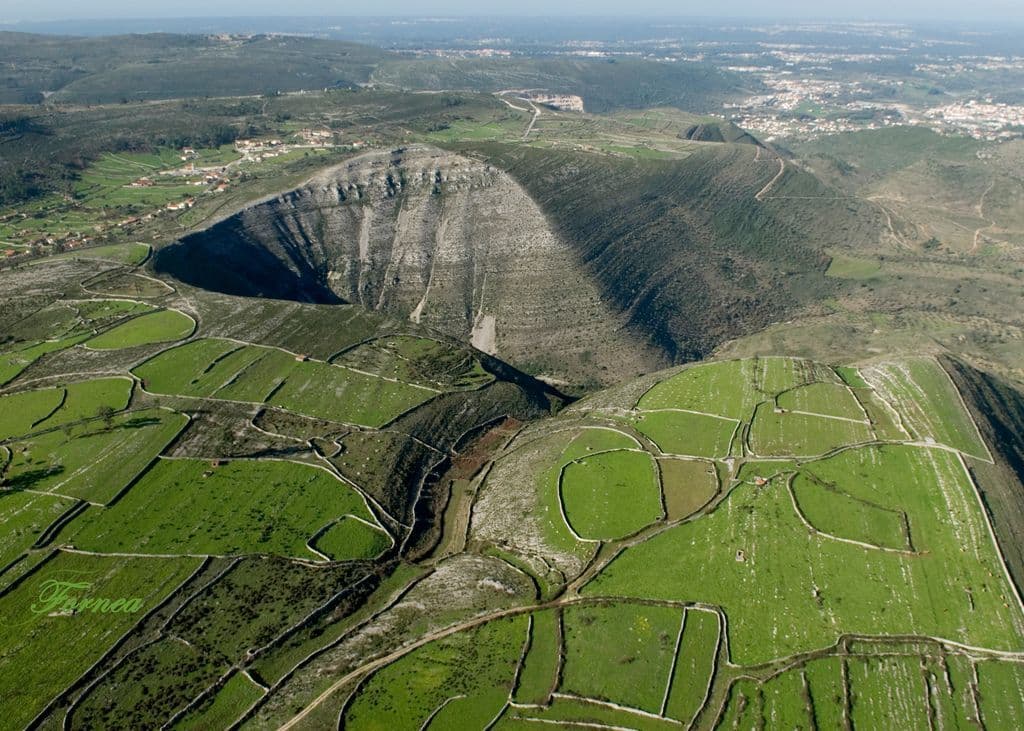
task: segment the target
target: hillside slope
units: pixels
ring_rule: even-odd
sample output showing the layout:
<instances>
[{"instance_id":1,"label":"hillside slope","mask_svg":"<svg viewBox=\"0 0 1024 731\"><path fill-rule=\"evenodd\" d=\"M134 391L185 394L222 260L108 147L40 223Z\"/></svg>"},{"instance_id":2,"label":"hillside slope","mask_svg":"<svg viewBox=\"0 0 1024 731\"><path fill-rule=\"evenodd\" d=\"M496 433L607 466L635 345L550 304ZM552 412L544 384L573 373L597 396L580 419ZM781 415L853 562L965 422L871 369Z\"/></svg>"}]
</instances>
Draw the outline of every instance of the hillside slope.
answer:
<instances>
[{"instance_id":1,"label":"hillside slope","mask_svg":"<svg viewBox=\"0 0 1024 731\"><path fill-rule=\"evenodd\" d=\"M394 60L377 68L371 77L374 83L406 89L496 92L508 89L540 89L557 94L574 94L582 97L586 110L603 114L616 109L673 106L693 111L720 111L723 103L749 92L744 86L752 82L739 75L698 63L665 63L636 59L514 59L432 59Z\"/></svg>"},{"instance_id":2,"label":"hillside slope","mask_svg":"<svg viewBox=\"0 0 1024 731\"><path fill-rule=\"evenodd\" d=\"M850 245L877 238L881 225L877 211L837 198L813 178L752 145L706 144L684 159L638 161L622 157L494 144L461 147L477 159L421 146L365 154L318 176L299 189L251 207L158 252L156 268L193 284L231 293L323 302L348 301L431 325L534 372L551 374L577 382L619 380L665 365L701 357L725 339L755 330L810 306L837 291L837 283L823 276L829 260L822 250L839 239Z\"/></svg>"},{"instance_id":3,"label":"hillside slope","mask_svg":"<svg viewBox=\"0 0 1024 731\"><path fill-rule=\"evenodd\" d=\"M0 103L36 103L46 98L73 103L116 103L123 100L145 100L191 97L256 94L330 87L351 87L367 81L374 67L388 56L384 51L357 44L297 37L259 36L232 37L164 34L152 34L85 38L0 32L0 62L14 68L0 83Z\"/></svg>"},{"instance_id":4,"label":"hillside slope","mask_svg":"<svg viewBox=\"0 0 1024 731\"><path fill-rule=\"evenodd\" d=\"M705 363L656 374L589 397L549 420L530 424L495 454L476 487L461 496L469 523L447 522L437 570L463 601L476 594L474 609L458 614L426 591L414 591L425 613L446 612L433 631L389 634L410 624L404 603L313 659L251 714L251 726L295 728L340 716L346 728L419 728L424 722L482 718L503 729L542 723L565 727L598 723L619 728L929 728L968 728L970 718L986 728L1011 728L1024 717L1021 695L1024 609L982 505L974 472L993 463L987 445L939 360L923 357L891 358L856 367L835 367L804 359L768 357ZM361 661L357 651L383 632L393 648L381 661ZM508 566L533 579L533 587L518 584ZM486 589L478 582L482 571L493 572ZM336 678L324 691L317 677Z\"/></svg>"},{"instance_id":5,"label":"hillside slope","mask_svg":"<svg viewBox=\"0 0 1024 731\"><path fill-rule=\"evenodd\" d=\"M7 69L0 81L0 104L38 103L47 99L71 103L117 103L121 101L257 94L356 86L370 83L388 89L477 91L490 93L513 88L543 89L582 96L588 109L600 113L616 109L668 105L700 111L718 111L723 104L750 92L748 79L701 63L663 63L642 59L458 58L413 58L366 45L292 35L191 35L160 33L97 37L56 36L0 31L0 62Z\"/></svg>"},{"instance_id":6,"label":"hillside slope","mask_svg":"<svg viewBox=\"0 0 1024 731\"><path fill-rule=\"evenodd\" d=\"M151 728L193 712L237 672L236 663L268 662L255 676L268 678L295 665L327 633L336 632L398 571L401 558L430 543L449 489L441 477L469 462L483 437L496 427L509 430L558 410L566 401L555 390L486 355L416 325L346 305L322 306L277 300L249 300L154 280L110 251L111 258L58 258L0 273L6 297L0 316L0 513L5 527L0 546L0 609L14 621L0 632L0 692L5 710L0 729L64 723L70 728L122 727ZM197 728L223 728L227 721L193 720ZM77 635L72 647L57 648L70 632Z\"/></svg>"},{"instance_id":7,"label":"hillside slope","mask_svg":"<svg viewBox=\"0 0 1024 731\"><path fill-rule=\"evenodd\" d=\"M0 513L11 527L0 546L0 608L13 620L0 629L0 687L11 702L8 726L246 728L354 728L485 727L543 723L662 729L834 727L928 728L931 718L957 719L956 727L1017 728L1024 719L1024 609L1014 582L1021 566L1020 393L964 364L928 356L888 357L845 368L800 358L764 357L705 362L645 375L567 406L558 393L507 365L406 319L400 322L356 304L318 304L217 293L170 279L138 295L139 265L70 256L0 273L9 300L0 315L5 338L0 355ZM72 598L132 597L140 612L34 611L49 584L69 575L86 577Z\"/></svg>"},{"instance_id":8,"label":"hillside slope","mask_svg":"<svg viewBox=\"0 0 1024 731\"><path fill-rule=\"evenodd\" d=\"M651 348L636 347L635 339L620 330L625 318L608 307L597 284L585 276L577 251L550 228L542 210L510 176L485 163L425 146L413 146L393 151L367 153L319 175L300 188L242 212L158 252L156 268L196 285L230 293L320 302L350 302L437 328L515 363L557 368L550 356L559 352L562 362L558 374L580 372L590 360L595 367L635 374L663 361Z\"/></svg>"}]
</instances>

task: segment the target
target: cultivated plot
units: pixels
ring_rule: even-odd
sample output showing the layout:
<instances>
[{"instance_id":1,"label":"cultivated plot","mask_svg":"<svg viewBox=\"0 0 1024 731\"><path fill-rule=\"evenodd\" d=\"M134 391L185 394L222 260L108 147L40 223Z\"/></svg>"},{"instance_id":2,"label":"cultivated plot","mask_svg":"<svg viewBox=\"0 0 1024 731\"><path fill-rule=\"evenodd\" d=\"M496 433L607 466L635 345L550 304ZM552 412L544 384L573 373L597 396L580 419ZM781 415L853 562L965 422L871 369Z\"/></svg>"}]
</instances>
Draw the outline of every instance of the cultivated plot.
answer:
<instances>
[{"instance_id":1,"label":"cultivated plot","mask_svg":"<svg viewBox=\"0 0 1024 731\"><path fill-rule=\"evenodd\" d=\"M240 460L224 463L185 459L160 459L116 503L105 508L91 508L61 533L60 540L74 544L77 548L99 552L150 554L230 555L259 553L322 560L307 544L324 525L347 515L377 525L360 494L322 469L293 462L265 460ZM326 536L332 559L370 558L380 552L379 545L362 531L343 524Z\"/></svg>"},{"instance_id":2,"label":"cultivated plot","mask_svg":"<svg viewBox=\"0 0 1024 731\"><path fill-rule=\"evenodd\" d=\"M850 388L844 384L818 382L795 388L781 393L776 400L779 407L787 411L799 411L860 421L865 420L865 414Z\"/></svg>"},{"instance_id":3,"label":"cultivated plot","mask_svg":"<svg viewBox=\"0 0 1024 731\"><path fill-rule=\"evenodd\" d=\"M52 388L13 393L0 396L0 441L25 434L31 431L35 425L43 421L60 408L64 395L63 388Z\"/></svg>"},{"instance_id":4,"label":"cultivated plot","mask_svg":"<svg viewBox=\"0 0 1024 731\"><path fill-rule=\"evenodd\" d=\"M0 628L0 641L5 649L4 662L0 663L0 694L4 699L6 728L23 728L59 693L77 679L139 621L143 614L153 609L199 566L198 559L148 559L92 556L62 552L42 566L14 589L0 598L0 613L5 619Z\"/></svg>"},{"instance_id":5,"label":"cultivated plot","mask_svg":"<svg viewBox=\"0 0 1024 731\"><path fill-rule=\"evenodd\" d=\"M559 692L580 697L604 700L655 714L660 713L667 687L671 681L672 668L677 639L682 627L683 611L676 607L642 605L623 602L604 606L571 606L564 609L565 659Z\"/></svg>"},{"instance_id":6,"label":"cultivated plot","mask_svg":"<svg viewBox=\"0 0 1024 731\"><path fill-rule=\"evenodd\" d=\"M713 462L670 458L663 458L658 461L667 518L671 520L678 520L693 514L710 501L719 490L719 484L715 467Z\"/></svg>"},{"instance_id":7,"label":"cultivated plot","mask_svg":"<svg viewBox=\"0 0 1024 731\"><path fill-rule=\"evenodd\" d=\"M915 358L863 368L862 372L879 394L895 407L902 417L902 425L918 439L937 442L977 457L988 459L989 454L953 383L937 361L931 358Z\"/></svg>"},{"instance_id":8,"label":"cultivated plot","mask_svg":"<svg viewBox=\"0 0 1024 731\"><path fill-rule=\"evenodd\" d=\"M381 426L404 412L433 398L439 391L416 386L297 356L264 346L242 345L226 340L202 339L168 350L137 367L134 371L148 391L155 393L227 399L270 404L319 418L368 426Z\"/></svg>"},{"instance_id":9,"label":"cultivated plot","mask_svg":"<svg viewBox=\"0 0 1024 731\"><path fill-rule=\"evenodd\" d=\"M195 322L188 316L175 310L161 310L133 318L115 327L88 341L85 345L96 350L114 350L149 344L177 341L188 337L195 330Z\"/></svg>"},{"instance_id":10,"label":"cultivated plot","mask_svg":"<svg viewBox=\"0 0 1024 731\"><path fill-rule=\"evenodd\" d=\"M47 417L33 425L33 431L45 430L90 419L101 418L110 418L112 413L122 411L128 406L133 386L132 380L127 377L115 377L71 383L63 388L64 393L60 407Z\"/></svg>"},{"instance_id":11,"label":"cultivated plot","mask_svg":"<svg viewBox=\"0 0 1024 731\"><path fill-rule=\"evenodd\" d=\"M662 453L698 457L723 457L728 454L730 445L739 423L726 418L684 411L665 410L663 411L641 411L630 422L635 428L653 441Z\"/></svg>"},{"instance_id":12,"label":"cultivated plot","mask_svg":"<svg viewBox=\"0 0 1024 731\"><path fill-rule=\"evenodd\" d=\"M545 705L550 702L552 693L557 689L559 671L561 666L563 637L562 615L560 611L552 609L533 613L530 627L529 644L516 685L513 700L517 703L525 705Z\"/></svg>"},{"instance_id":13,"label":"cultivated plot","mask_svg":"<svg viewBox=\"0 0 1024 731\"><path fill-rule=\"evenodd\" d=\"M436 728L484 728L502 713L510 695L527 636L528 617L519 616L490 622L468 630L435 640L387 665L361 684L344 711L343 723L346 727L385 731L416 731L429 726Z\"/></svg>"},{"instance_id":14,"label":"cultivated plot","mask_svg":"<svg viewBox=\"0 0 1024 731\"><path fill-rule=\"evenodd\" d=\"M427 338L404 335L393 335L375 339L357 346L332 359L332 363L389 377L405 382L446 390L468 390L475 389L494 381L494 376L486 371L471 351Z\"/></svg>"},{"instance_id":15,"label":"cultivated plot","mask_svg":"<svg viewBox=\"0 0 1024 731\"><path fill-rule=\"evenodd\" d=\"M0 386L8 383L39 358L49 353L66 349L84 341L91 336L84 334L51 341L34 341L27 343L22 343L15 347L0 354Z\"/></svg>"},{"instance_id":16,"label":"cultivated plot","mask_svg":"<svg viewBox=\"0 0 1024 731\"><path fill-rule=\"evenodd\" d=\"M48 258L53 260L74 258L95 259L102 259L112 261L129 266L137 266L143 263L150 254L150 245L139 243L129 243L127 244L117 244L86 248L54 255Z\"/></svg>"},{"instance_id":17,"label":"cultivated plot","mask_svg":"<svg viewBox=\"0 0 1024 731\"><path fill-rule=\"evenodd\" d=\"M644 452L619 450L602 452L566 465L561 475L560 494L568 524L582 538L593 540L616 540L630 534L663 517L661 491L652 457Z\"/></svg>"},{"instance_id":18,"label":"cultivated plot","mask_svg":"<svg viewBox=\"0 0 1024 731\"><path fill-rule=\"evenodd\" d=\"M732 654L738 662L756 662L832 644L841 632L936 635L968 644L1004 649L1018 649L1024 639L1024 616L1008 584L967 474L956 457L942 450L908 447L854 449L806 468L819 479L836 485L849 495L907 513L915 555L861 545L816 531L797 510L796 503L782 480L773 480L762 487L740 484L712 513L696 521L677 526L623 552L583 592L589 596L613 596L701 601L723 607L728 617ZM922 595L934 597L929 603L919 602ZM667 574L676 578L669 583L660 579Z\"/></svg>"},{"instance_id":19,"label":"cultivated plot","mask_svg":"<svg viewBox=\"0 0 1024 731\"><path fill-rule=\"evenodd\" d=\"M158 456L187 424L187 416L159 409L123 413L49 431L8 445L12 457L4 475L7 486L16 489L37 491L83 499L95 503L105 503L113 499Z\"/></svg>"},{"instance_id":20,"label":"cultivated plot","mask_svg":"<svg viewBox=\"0 0 1024 731\"><path fill-rule=\"evenodd\" d=\"M185 715L175 727L187 731L202 731L206 729L227 728L241 717L244 712L264 694L264 690L259 686L245 673L237 672L231 676L207 703L203 703L199 707Z\"/></svg>"},{"instance_id":21,"label":"cultivated plot","mask_svg":"<svg viewBox=\"0 0 1024 731\"><path fill-rule=\"evenodd\" d=\"M657 384L640 398L638 408L646 410L673 408L696 411L724 416L736 420L748 417L753 408L765 396L755 391L754 378L756 362L752 360L734 360L691 367Z\"/></svg>"},{"instance_id":22,"label":"cultivated plot","mask_svg":"<svg viewBox=\"0 0 1024 731\"><path fill-rule=\"evenodd\" d=\"M27 550L39 539L43 532L76 504L74 499L42 494L9 490L0 491L0 525L4 525L0 536L0 573L19 556Z\"/></svg>"},{"instance_id":23,"label":"cultivated plot","mask_svg":"<svg viewBox=\"0 0 1024 731\"><path fill-rule=\"evenodd\" d=\"M787 411L774 407L770 401L758 406L749 434L749 448L753 454L765 456L812 456L825 454L839 447L872 441L874 435L867 421L821 416L800 412Z\"/></svg>"}]
</instances>

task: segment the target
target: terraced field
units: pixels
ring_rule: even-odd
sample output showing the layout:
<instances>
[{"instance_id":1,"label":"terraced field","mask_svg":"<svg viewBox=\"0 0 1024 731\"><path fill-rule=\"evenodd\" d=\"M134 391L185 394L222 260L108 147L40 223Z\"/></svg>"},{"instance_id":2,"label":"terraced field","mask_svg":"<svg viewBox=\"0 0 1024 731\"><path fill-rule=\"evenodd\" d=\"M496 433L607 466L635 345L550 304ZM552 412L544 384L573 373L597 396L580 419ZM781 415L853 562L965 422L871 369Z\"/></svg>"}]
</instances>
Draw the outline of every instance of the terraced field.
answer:
<instances>
[{"instance_id":1,"label":"terraced field","mask_svg":"<svg viewBox=\"0 0 1024 731\"><path fill-rule=\"evenodd\" d=\"M276 349L224 340L200 339L164 352L136 368L133 373L141 380L144 388L152 393L270 404L313 417L345 423L374 427L381 426L442 392L438 389L416 385L343 366L332 365Z\"/></svg>"},{"instance_id":2,"label":"terraced field","mask_svg":"<svg viewBox=\"0 0 1024 731\"><path fill-rule=\"evenodd\" d=\"M0 608L6 621L0 635L0 729L64 723L70 728L225 728L266 700L269 676L282 682L314 655L389 605L389 594L425 577L423 567L399 564L398 555L421 537L420 514L437 505L430 478L498 419L533 419L560 403L556 392L522 374L496 375L478 352L379 316L268 301L255 319L249 300L188 294L140 270L149 246L65 258L44 277L55 293L27 297L5 327L0 362ZM488 557L467 588L499 586L487 609L530 585L530 580ZM44 270L0 271L4 283ZM458 617L476 601L475 597L439 617ZM109 297L69 298L63 292L109 293ZM285 349L299 341L320 358ZM224 338L241 332L263 342Z\"/></svg>"},{"instance_id":3,"label":"terraced field","mask_svg":"<svg viewBox=\"0 0 1024 731\"><path fill-rule=\"evenodd\" d=\"M418 323L427 294L400 301L401 323L352 305L235 297L199 289L144 268L149 246L123 246L55 260L56 283L26 286L0 348L0 609L9 620L0 638L0 696L16 710L0 717L0 728L482 729L953 728L1018 728L1024 721L1024 610L989 520L981 481L1003 467L991 427L980 428L942 362L923 355L835 367L804 358L760 357L707 362L645 376L572 404L538 381ZM435 314L452 305L477 326L475 311L429 288ZM875 275L837 257L832 279ZM497 123L506 135L522 120L512 113ZM91 177L82 182L107 195L113 185ZM441 206L427 180L423 205ZM695 165L700 143L680 141ZM27 274L0 272L0 284ZM540 359L528 370L551 373Z\"/></svg>"},{"instance_id":4,"label":"terraced field","mask_svg":"<svg viewBox=\"0 0 1024 731\"><path fill-rule=\"evenodd\" d=\"M377 523L361 495L325 470L307 465L281 461L235 461L224 464L187 460L163 459L141 476L126 495L109 507L86 511L58 540L67 541L81 549L96 552L154 554L233 555L263 553L315 560L324 556L309 544L317 533L333 528L334 522L323 526L324 516L331 516L331 521L346 519L346 525L362 526L364 533L387 534ZM391 542L385 539L381 547L365 552L376 543L350 531L353 540L349 546L340 534L330 540L333 560L372 558Z\"/></svg>"},{"instance_id":5,"label":"terraced field","mask_svg":"<svg viewBox=\"0 0 1024 731\"><path fill-rule=\"evenodd\" d=\"M10 337L14 339L0 346L0 386L10 382L36 361L48 354L64 350L89 340L104 338L109 331L130 324L131 319L151 312L155 309L150 305L136 300L90 299L59 301L35 311L22 319L11 328Z\"/></svg>"},{"instance_id":6,"label":"terraced field","mask_svg":"<svg viewBox=\"0 0 1024 731\"><path fill-rule=\"evenodd\" d=\"M124 348L147 344L181 340L191 334L195 328L195 322L185 314L172 310L161 310L134 318L88 341L89 347L100 350L108 350Z\"/></svg>"},{"instance_id":7,"label":"terraced field","mask_svg":"<svg viewBox=\"0 0 1024 731\"><path fill-rule=\"evenodd\" d=\"M339 707L346 728L437 728L460 712L480 727L518 729L544 724L624 728L964 728L981 717L988 728L1013 728L1019 718L1024 659L1024 610L994 538L968 466L989 459L972 421L937 361L919 359L838 371L810 361L770 358L700 364L658 379L640 395L586 399L556 419L525 430L502 451L477 489L467 545L494 545L510 563L533 575L554 599L520 605L426 637L414 651L397 651L393 661L367 665L356 686L333 686L293 718L293 726L308 723L318 708ZM410 678L425 678L436 689L443 657L487 657L491 674L475 673L475 685L456 680L429 694ZM938 387L942 405L922 396ZM535 486L512 496L511 484ZM651 414L666 419L652 430Z\"/></svg>"}]
</instances>

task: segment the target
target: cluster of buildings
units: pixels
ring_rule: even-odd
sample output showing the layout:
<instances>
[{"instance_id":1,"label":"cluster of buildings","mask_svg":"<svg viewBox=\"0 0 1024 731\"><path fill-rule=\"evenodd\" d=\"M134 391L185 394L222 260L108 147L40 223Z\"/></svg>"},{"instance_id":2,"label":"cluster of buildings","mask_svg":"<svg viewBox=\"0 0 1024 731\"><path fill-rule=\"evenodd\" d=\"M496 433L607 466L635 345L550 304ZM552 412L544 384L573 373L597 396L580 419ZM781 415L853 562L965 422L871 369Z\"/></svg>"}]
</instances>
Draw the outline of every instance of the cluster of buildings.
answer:
<instances>
[{"instance_id":1,"label":"cluster of buildings","mask_svg":"<svg viewBox=\"0 0 1024 731\"><path fill-rule=\"evenodd\" d=\"M296 134L308 144L319 146L325 146L335 141L335 134L332 130L321 128L319 129L302 129Z\"/></svg>"},{"instance_id":2,"label":"cluster of buildings","mask_svg":"<svg viewBox=\"0 0 1024 731\"><path fill-rule=\"evenodd\" d=\"M234 146L236 151L242 154L245 160L251 162L258 162L279 156L288 151L283 141L279 139L258 140L254 139L240 139L235 141Z\"/></svg>"},{"instance_id":3,"label":"cluster of buildings","mask_svg":"<svg viewBox=\"0 0 1024 731\"><path fill-rule=\"evenodd\" d=\"M735 72L748 73L758 78L770 91L752 96L737 104L726 104L725 109L735 123L768 141L781 138L810 139L827 135L906 124L922 125L944 134L966 134L978 139L992 141L1024 137L1024 106L996 102L991 99L950 101L951 96L938 89L919 100L912 94L906 80L872 76L859 80L847 80L829 73L815 76L815 69L805 66L797 70L750 64L728 67ZM817 56L785 53L783 57L806 61Z\"/></svg>"},{"instance_id":4,"label":"cluster of buildings","mask_svg":"<svg viewBox=\"0 0 1024 731\"><path fill-rule=\"evenodd\" d=\"M951 131L970 135L976 139L989 140L1011 139L1020 136L1024 130L1024 106L995 103L990 99L984 101L970 100L930 109L923 113L926 119Z\"/></svg>"}]
</instances>

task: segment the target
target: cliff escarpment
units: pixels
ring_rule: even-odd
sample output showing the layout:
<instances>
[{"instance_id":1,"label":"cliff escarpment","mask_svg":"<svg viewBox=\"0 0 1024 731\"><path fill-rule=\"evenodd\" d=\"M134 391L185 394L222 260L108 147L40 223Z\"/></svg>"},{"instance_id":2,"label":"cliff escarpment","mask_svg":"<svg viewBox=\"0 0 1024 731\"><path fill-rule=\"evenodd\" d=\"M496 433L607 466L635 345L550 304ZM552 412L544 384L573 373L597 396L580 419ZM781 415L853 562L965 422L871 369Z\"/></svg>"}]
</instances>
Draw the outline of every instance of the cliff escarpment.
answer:
<instances>
[{"instance_id":1,"label":"cliff escarpment","mask_svg":"<svg viewBox=\"0 0 1024 731\"><path fill-rule=\"evenodd\" d=\"M612 311L575 248L551 228L542 210L510 176L487 163L422 145L397 150L364 154L324 172L297 189L255 205L158 252L155 267L195 286L233 294L325 303L348 302L409 319L472 342L478 348L535 372L579 379L597 378L611 370L617 378L666 365L667 357L638 334L623 331L626 315Z\"/></svg>"},{"instance_id":2,"label":"cliff escarpment","mask_svg":"<svg viewBox=\"0 0 1024 731\"><path fill-rule=\"evenodd\" d=\"M157 253L155 267L186 282L225 293L326 303L347 302L423 324L464 340L531 373L587 386L620 381L661 367L707 355L717 344L792 316L836 293L837 281L825 278L826 247L877 238L881 227L875 212L838 197L810 175L751 144L702 144L686 159L642 161L616 156L511 145L469 146L460 154L420 145L363 154L321 173L297 189L258 203Z\"/></svg>"}]
</instances>

